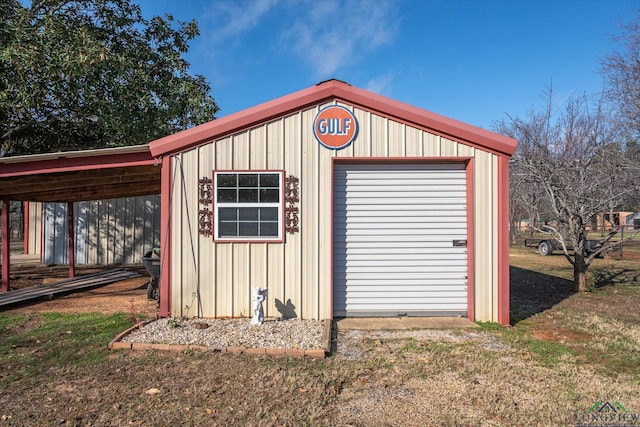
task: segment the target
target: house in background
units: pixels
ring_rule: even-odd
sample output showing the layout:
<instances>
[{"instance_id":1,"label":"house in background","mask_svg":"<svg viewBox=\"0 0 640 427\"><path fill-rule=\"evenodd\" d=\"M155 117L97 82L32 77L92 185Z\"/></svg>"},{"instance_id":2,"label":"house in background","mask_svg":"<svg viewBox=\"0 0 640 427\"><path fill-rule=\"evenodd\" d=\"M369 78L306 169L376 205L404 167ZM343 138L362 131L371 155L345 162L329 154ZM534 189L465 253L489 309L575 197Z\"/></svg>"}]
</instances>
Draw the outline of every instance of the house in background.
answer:
<instances>
[{"instance_id":1,"label":"house in background","mask_svg":"<svg viewBox=\"0 0 640 427\"><path fill-rule=\"evenodd\" d=\"M177 317L251 317L253 287L269 288L265 315L320 319L357 316L463 316L473 320L509 323L508 163L517 141L337 81L332 80L149 143L151 154L162 163L161 205L163 269L161 273L161 314Z\"/></svg>"},{"instance_id":2,"label":"house in background","mask_svg":"<svg viewBox=\"0 0 640 427\"><path fill-rule=\"evenodd\" d=\"M623 226L625 230L636 230L640 228L640 217L638 213L634 212L616 211L616 212L597 215L591 219L591 230L593 231L608 232L615 228L619 229Z\"/></svg>"}]
</instances>

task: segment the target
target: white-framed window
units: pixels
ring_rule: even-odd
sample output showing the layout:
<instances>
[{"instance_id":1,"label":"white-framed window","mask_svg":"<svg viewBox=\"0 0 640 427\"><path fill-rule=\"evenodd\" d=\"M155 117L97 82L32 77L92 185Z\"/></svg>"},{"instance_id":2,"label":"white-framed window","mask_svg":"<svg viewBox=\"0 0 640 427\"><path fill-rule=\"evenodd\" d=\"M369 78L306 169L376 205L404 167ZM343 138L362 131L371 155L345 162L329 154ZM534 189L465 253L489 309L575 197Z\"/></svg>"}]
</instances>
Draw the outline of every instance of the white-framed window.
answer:
<instances>
[{"instance_id":1,"label":"white-framed window","mask_svg":"<svg viewBox=\"0 0 640 427\"><path fill-rule=\"evenodd\" d=\"M214 239L220 241L283 241L283 185L284 173L280 171L214 171L214 184L215 206L214 217L215 221L214 234Z\"/></svg>"}]
</instances>

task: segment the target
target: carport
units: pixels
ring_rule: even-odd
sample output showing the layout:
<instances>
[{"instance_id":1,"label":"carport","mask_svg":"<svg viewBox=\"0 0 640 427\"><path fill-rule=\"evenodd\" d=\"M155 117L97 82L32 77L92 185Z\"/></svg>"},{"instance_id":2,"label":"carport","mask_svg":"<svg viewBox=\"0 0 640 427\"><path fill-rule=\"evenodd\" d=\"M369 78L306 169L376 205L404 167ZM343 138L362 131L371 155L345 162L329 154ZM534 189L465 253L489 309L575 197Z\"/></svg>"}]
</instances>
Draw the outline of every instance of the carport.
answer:
<instances>
[{"instance_id":1,"label":"carport","mask_svg":"<svg viewBox=\"0 0 640 427\"><path fill-rule=\"evenodd\" d=\"M147 145L136 146L80 151L61 152L0 158L0 197L2 201L1 236L2 234L2 276L0 286L0 292L8 292L10 279L10 249L9 228L10 221L9 214L11 201L31 202L62 202L68 204L67 213L69 260L69 277L75 277L73 222L73 202L160 194L162 169L157 161L152 156Z\"/></svg>"}]
</instances>

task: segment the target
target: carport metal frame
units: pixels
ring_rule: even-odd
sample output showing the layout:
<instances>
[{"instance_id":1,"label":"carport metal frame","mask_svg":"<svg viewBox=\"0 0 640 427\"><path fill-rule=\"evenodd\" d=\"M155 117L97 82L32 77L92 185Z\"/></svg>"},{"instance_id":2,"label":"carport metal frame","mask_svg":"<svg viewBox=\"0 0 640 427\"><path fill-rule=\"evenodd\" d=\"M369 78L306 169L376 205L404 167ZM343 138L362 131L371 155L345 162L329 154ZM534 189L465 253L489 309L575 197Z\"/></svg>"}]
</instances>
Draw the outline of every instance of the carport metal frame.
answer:
<instances>
[{"instance_id":1,"label":"carport metal frame","mask_svg":"<svg viewBox=\"0 0 640 427\"><path fill-rule=\"evenodd\" d=\"M136 146L80 151L60 152L34 155L0 158L0 196L2 200L1 228L2 236L2 276L0 286L0 292L8 292L10 279L10 251L9 214L11 201L62 202L67 203L68 245L69 255L69 277L75 277L75 250L73 230L74 219L73 212L73 202L80 201L160 194L161 170L160 163L151 155L148 144Z\"/></svg>"}]
</instances>

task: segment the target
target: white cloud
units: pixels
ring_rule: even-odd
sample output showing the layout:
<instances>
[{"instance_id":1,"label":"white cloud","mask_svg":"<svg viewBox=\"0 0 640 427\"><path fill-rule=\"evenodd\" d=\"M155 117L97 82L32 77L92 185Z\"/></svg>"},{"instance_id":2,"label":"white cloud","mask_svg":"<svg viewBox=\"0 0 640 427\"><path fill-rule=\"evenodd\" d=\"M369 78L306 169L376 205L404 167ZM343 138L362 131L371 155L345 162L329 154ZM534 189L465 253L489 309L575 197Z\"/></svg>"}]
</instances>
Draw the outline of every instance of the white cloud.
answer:
<instances>
[{"instance_id":1,"label":"white cloud","mask_svg":"<svg viewBox=\"0 0 640 427\"><path fill-rule=\"evenodd\" d=\"M217 43L223 43L225 39L239 37L260 25L262 18L269 12L278 6L279 0L250 0L246 1L218 1L212 4L210 8L210 19L213 18L211 23L217 27L214 32Z\"/></svg>"},{"instance_id":2,"label":"white cloud","mask_svg":"<svg viewBox=\"0 0 640 427\"><path fill-rule=\"evenodd\" d=\"M394 73L390 73L380 76L374 77L376 78L371 79L366 83L365 88L368 90L379 94L386 95L393 81L394 77Z\"/></svg>"},{"instance_id":3,"label":"white cloud","mask_svg":"<svg viewBox=\"0 0 640 427\"><path fill-rule=\"evenodd\" d=\"M284 33L283 42L292 47L293 51L311 65L316 76L320 78L330 77L343 66L354 64L367 53L391 42L396 32L395 14L394 4L387 0L327 0L296 3L298 12L292 27Z\"/></svg>"}]
</instances>

